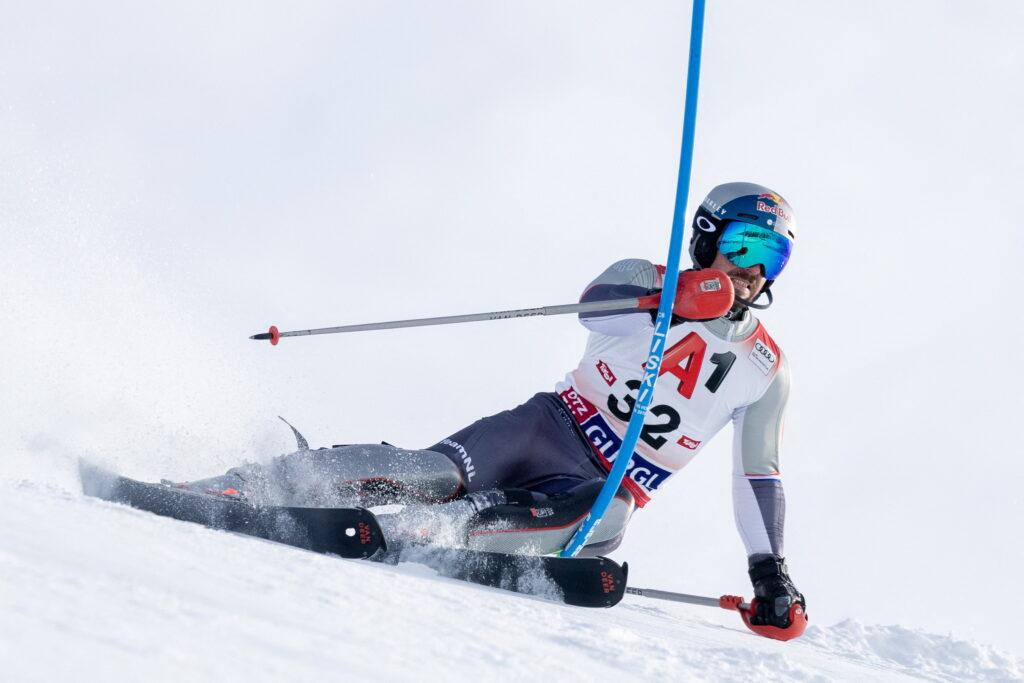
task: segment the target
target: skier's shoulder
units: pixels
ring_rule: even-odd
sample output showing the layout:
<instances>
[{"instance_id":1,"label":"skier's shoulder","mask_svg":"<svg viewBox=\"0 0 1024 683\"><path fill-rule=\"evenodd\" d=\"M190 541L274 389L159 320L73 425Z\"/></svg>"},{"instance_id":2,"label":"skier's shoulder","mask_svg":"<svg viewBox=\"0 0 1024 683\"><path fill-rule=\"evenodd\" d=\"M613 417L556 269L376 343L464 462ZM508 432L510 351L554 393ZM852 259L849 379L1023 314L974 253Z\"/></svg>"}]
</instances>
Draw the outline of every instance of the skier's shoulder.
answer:
<instances>
[{"instance_id":1,"label":"skier's shoulder","mask_svg":"<svg viewBox=\"0 0 1024 683\"><path fill-rule=\"evenodd\" d=\"M771 413L781 413L788 401L791 382L791 377L788 359L776 339L771 335L763 322L752 315L753 331L748 338L747 345L750 349L749 358L764 374L763 389L754 402L765 406Z\"/></svg>"},{"instance_id":2,"label":"skier's shoulder","mask_svg":"<svg viewBox=\"0 0 1024 683\"><path fill-rule=\"evenodd\" d=\"M633 258L626 258L613 262L590 284L622 284L635 285L651 289L660 286L660 281L664 271L663 267L657 266L647 259Z\"/></svg>"},{"instance_id":3,"label":"skier's shoulder","mask_svg":"<svg viewBox=\"0 0 1024 683\"><path fill-rule=\"evenodd\" d=\"M760 343L766 349L777 358L780 365L788 365L788 362L781 346L769 331L763 321L751 313L752 322L754 323L752 336L755 347Z\"/></svg>"},{"instance_id":4,"label":"skier's shoulder","mask_svg":"<svg viewBox=\"0 0 1024 683\"><path fill-rule=\"evenodd\" d=\"M762 378L766 379L765 385L775 380L779 383L788 383L789 368L787 359L780 344L770 332L765 324L748 309L740 318L727 316L701 323L710 335L714 335L734 353L746 356L760 372L752 373L751 378ZM762 385L758 380L755 384Z\"/></svg>"}]
</instances>

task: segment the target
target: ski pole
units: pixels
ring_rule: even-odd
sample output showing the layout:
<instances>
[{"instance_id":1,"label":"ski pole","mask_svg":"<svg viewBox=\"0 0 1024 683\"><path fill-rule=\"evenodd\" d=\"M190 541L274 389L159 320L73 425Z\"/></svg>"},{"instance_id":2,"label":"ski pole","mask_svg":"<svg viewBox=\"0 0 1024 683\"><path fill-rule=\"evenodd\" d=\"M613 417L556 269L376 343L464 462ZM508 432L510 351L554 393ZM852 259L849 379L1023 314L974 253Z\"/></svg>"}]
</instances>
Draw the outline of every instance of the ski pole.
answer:
<instances>
[{"instance_id":1,"label":"ski pole","mask_svg":"<svg viewBox=\"0 0 1024 683\"><path fill-rule=\"evenodd\" d=\"M653 589L646 589L627 587L625 593L634 595L656 599L713 607L721 607L725 609L749 610L750 605L744 602L741 597L733 596L724 596L717 598L693 595Z\"/></svg>"},{"instance_id":2,"label":"ski pole","mask_svg":"<svg viewBox=\"0 0 1024 683\"><path fill-rule=\"evenodd\" d=\"M272 345L277 345L280 339L285 337L318 335L440 325L469 322L509 319L537 316L549 316L573 313L619 310L643 310L657 308L660 301L660 292L639 297L597 301L584 303L566 304L480 313L390 321L281 332L276 326L271 326L268 332L255 334L249 337L254 340L269 340Z\"/></svg>"},{"instance_id":3,"label":"ski pole","mask_svg":"<svg viewBox=\"0 0 1024 683\"><path fill-rule=\"evenodd\" d=\"M653 589L626 587L625 593L649 598L725 609L739 612L746 626L755 633L764 637L782 641L788 641L803 634L807 625L806 613L801 604L797 603L791 605L789 614L790 625L784 628L775 626L751 624L750 615L755 612L755 604L745 602L741 596L724 595L718 598L693 595Z\"/></svg>"}]
</instances>

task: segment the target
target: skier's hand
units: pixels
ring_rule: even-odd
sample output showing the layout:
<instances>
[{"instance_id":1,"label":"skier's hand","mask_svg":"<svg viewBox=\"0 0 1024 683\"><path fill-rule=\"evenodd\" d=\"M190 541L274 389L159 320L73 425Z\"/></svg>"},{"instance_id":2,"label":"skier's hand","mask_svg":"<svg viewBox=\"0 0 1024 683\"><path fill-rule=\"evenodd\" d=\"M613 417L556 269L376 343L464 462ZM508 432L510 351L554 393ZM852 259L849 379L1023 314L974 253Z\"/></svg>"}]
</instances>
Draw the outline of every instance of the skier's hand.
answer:
<instances>
[{"instance_id":1,"label":"skier's hand","mask_svg":"<svg viewBox=\"0 0 1024 683\"><path fill-rule=\"evenodd\" d=\"M734 301L734 290L732 282L725 274L717 270L708 268L699 270L689 270L680 272L673 309L673 314L687 320L710 320L723 316L732 308Z\"/></svg>"},{"instance_id":2,"label":"skier's hand","mask_svg":"<svg viewBox=\"0 0 1024 683\"><path fill-rule=\"evenodd\" d=\"M793 604L799 603L806 612L806 603L804 597L795 587L788 574L784 559L773 554L750 562L749 574L754 588L755 598L749 620L751 624L773 626L784 628L790 627L790 612Z\"/></svg>"}]
</instances>

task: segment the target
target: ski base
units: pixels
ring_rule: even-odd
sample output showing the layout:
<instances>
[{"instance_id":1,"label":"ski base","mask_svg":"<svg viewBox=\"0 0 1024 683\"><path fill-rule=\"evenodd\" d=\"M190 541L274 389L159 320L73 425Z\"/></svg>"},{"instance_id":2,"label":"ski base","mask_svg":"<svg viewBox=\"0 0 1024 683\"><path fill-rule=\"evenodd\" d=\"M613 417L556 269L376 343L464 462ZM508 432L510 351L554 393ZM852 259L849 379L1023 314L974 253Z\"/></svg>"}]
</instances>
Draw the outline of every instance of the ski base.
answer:
<instances>
[{"instance_id":1,"label":"ski base","mask_svg":"<svg viewBox=\"0 0 1024 683\"><path fill-rule=\"evenodd\" d=\"M261 538L321 553L334 554L349 558L368 558L385 546L383 534L374 514L360 508L310 508L275 506L256 507L244 502L176 488L164 484L146 483L117 475L81 460L79 466L84 494L105 500L123 504L158 515Z\"/></svg>"}]
</instances>

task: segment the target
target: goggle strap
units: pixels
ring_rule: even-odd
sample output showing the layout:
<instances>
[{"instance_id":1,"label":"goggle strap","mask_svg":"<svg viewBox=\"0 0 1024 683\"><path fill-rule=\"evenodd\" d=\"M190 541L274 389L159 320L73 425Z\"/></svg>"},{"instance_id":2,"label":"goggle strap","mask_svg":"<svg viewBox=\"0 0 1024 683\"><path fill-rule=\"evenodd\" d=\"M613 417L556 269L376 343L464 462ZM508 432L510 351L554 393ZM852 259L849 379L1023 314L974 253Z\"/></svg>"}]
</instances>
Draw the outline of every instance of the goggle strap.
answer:
<instances>
[{"instance_id":1,"label":"goggle strap","mask_svg":"<svg viewBox=\"0 0 1024 683\"><path fill-rule=\"evenodd\" d=\"M739 297L735 297L735 301L740 303L750 308L761 310L767 309L773 302L773 295L770 288L770 285L766 285L754 300L748 301ZM767 303L763 304L755 303L763 295L767 295L768 299Z\"/></svg>"}]
</instances>

